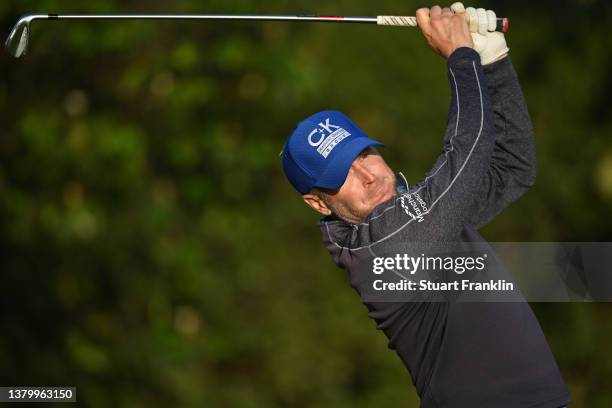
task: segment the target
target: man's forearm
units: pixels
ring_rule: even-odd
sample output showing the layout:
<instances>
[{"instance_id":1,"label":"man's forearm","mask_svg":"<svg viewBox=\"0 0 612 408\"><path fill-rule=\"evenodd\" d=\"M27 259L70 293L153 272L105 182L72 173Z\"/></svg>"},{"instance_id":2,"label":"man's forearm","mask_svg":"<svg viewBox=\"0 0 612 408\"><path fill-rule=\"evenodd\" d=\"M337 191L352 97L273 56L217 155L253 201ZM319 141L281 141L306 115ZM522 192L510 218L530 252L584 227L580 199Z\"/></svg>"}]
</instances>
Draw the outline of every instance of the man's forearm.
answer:
<instances>
[{"instance_id":1,"label":"man's forearm","mask_svg":"<svg viewBox=\"0 0 612 408\"><path fill-rule=\"evenodd\" d=\"M536 156L532 124L526 103L514 68L509 56L502 60L483 67L487 82L495 118L496 139L493 160L506 163L512 176L521 180L526 185L531 186L535 183L536 163Z\"/></svg>"},{"instance_id":2,"label":"man's forearm","mask_svg":"<svg viewBox=\"0 0 612 408\"><path fill-rule=\"evenodd\" d=\"M532 125L528 111L515 70L509 57L500 61L483 67L486 77L495 118L495 145L491 160L491 170L487 179L488 186L481 200L481 209L471 223L477 227L483 226L523 194L535 183L536 171L536 157Z\"/></svg>"}]
</instances>

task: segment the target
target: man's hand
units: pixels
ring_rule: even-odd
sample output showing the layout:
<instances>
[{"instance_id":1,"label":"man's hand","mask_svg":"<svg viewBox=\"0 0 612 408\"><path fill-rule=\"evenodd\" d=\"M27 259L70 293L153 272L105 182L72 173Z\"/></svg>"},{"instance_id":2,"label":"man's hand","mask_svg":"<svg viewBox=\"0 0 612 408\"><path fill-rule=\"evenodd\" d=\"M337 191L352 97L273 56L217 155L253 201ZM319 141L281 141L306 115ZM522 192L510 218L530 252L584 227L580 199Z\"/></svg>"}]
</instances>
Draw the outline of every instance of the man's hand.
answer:
<instances>
[{"instance_id":1,"label":"man's hand","mask_svg":"<svg viewBox=\"0 0 612 408\"><path fill-rule=\"evenodd\" d=\"M476 9L472 7L465 8L462 3L456 1L450 8L454 14L463 16L468 23L469 28L474 44L474 48L480 55L482 65L487 65L503 58L507 56L509 49L506 44L504 34L500 32L494 32L496 24L496 16L495 12L481 8Z\"/></svg>"},{"instance_id":2,"label":"man's hand","mask_svg":"<svg viewBox=\"0 0 612 408\"><path fill-rule=\"evenodd\" d=\"M467 22L463 15L456 14L449 8L442 8L435 6L430 9L426 8L418 9L416 13L417 23L432 49L446 59L458 48L463 47L475 48L473 42Z\"/></svg>"}]
</instances>

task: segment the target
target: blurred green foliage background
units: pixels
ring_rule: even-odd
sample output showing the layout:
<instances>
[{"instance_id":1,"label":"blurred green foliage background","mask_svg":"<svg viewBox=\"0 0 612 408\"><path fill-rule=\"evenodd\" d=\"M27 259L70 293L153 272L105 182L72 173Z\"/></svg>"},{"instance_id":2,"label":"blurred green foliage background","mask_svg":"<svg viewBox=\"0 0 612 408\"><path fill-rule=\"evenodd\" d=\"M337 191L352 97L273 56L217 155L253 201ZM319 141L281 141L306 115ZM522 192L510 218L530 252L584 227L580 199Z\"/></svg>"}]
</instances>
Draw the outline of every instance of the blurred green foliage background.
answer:
<instances>
[{"instance_id":1,"label":"blurred green foliage background","mask_svg":"<svg viewBox=\"0 0 612 408\"><path fill-rule=\"evenodd\" d=\"M394 169L403 171L412 183L420 179L440 151L449 99L445 62L431 52L418 30L370 26L232 22L38 21L33 24L29 54L17 61L3 50L0 61L0 385L75 385L82 406L342 407L418 406L418 401L407 372L348 285L345 272L335 267L320 241L316 214L307 209L283 177L278 156L285 138L300 120L319 109L334 108L349 114L371 135L387 143L382 153ZM481 231L489 241L610 241L612 228L612 144L611 7L605 1L577 0L556 2L477 2L512 20L507 38L534 122L538 151L538 181L535 188ZM575 407L612 407L611 304L565 304L532 304L575 399ZM417 7L432 5L423 1L296 1L257 2L250 0L161 2L104 0L88 1L0 1L0 26L6 35L20 14L39 12L76 13L304 13L357 15L412 14Z\"/></svg>"}]
</instances>

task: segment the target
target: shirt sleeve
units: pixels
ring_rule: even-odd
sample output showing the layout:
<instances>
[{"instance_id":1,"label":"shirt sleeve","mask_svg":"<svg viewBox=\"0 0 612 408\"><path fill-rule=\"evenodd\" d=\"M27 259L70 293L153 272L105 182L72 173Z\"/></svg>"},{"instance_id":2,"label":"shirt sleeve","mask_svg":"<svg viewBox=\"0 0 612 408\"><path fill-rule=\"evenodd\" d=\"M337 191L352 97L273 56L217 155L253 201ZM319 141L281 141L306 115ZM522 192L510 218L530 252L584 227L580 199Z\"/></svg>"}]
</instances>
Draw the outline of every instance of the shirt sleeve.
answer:
<instances>
[{"instance_id":1,"label":"shirt sleeve","mask_svg":"<svg viewBox=\"0 0 612 408\"><path fill-rule=\"evenodd\" d=\"M534 141L532 124L516 73L509 56L502 60L484 67L495 120L495 142L489 171L485 180L486 186L479 198L480 208L470 221L474 227L479 228L485 225L504 209L516 200L535 184L536 174L536 151Z\"/></svg>"},{"instance_id":2,"label":"shirt sleeve","mask_svg":"<svg viewBox=\"0 0 612 408\"><path fill-rule=\"evenodd\" d=\"M408 192L397 197L400 205L396 206L395 224L400 217L404 219L401 229L405 239L412 240L437 240L459 235L465 224L472 220L480 209L479 198L486 194L484 190L494 145L494 116L489 95L489 90L478 53L470 48L459 48L448 58L448 75L451 91L451 101L445 138L442 152L424 179L410 188Z\"/></svg>"}]
</instances>

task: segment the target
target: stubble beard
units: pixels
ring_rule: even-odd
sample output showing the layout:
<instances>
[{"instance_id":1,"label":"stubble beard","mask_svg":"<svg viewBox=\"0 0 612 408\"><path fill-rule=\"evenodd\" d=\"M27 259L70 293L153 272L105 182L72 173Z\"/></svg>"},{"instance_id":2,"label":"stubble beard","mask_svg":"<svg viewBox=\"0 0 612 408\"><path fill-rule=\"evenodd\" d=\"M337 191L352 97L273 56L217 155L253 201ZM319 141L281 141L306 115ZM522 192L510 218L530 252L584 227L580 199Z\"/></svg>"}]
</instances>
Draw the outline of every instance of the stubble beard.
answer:
<instances>
[{"instance_id":1,"label":"stubble beard","mask_svg":"<svg viewBox=\"0 0 612 408\"><path fill-rule=\"evenodd\" d=\"M363 222L370 214L375 207L384 202L395 195L394 189L390 187L389 193L385 195L384 199L372 205L367 208L363 208L348 206L342 203L336 203L331 200L325 204L329 207L333 214L347 222L353 224L358 224Z\"/></svg>"}]
</instances>

